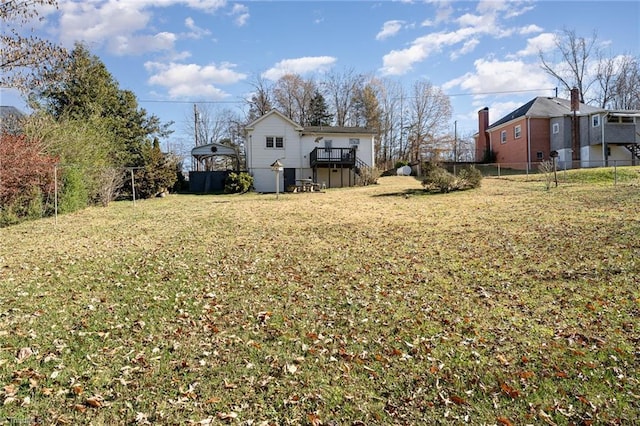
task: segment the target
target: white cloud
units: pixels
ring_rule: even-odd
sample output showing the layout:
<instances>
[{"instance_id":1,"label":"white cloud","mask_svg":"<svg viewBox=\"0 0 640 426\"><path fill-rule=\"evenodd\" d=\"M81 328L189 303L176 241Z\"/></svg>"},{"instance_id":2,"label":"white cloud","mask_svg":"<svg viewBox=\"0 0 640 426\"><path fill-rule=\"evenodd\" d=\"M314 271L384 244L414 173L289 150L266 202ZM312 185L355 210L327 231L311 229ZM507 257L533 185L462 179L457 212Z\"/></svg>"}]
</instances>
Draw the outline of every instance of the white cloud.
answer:
<instances>
[{"instance_id":1,"label":"white cloud","mask_svg":"<svg viewBox=\"0 0 640 426\"><path fill-rule=\"evenodd\" d=\"M478 44L480 44L480 40L476 38L474 38L464 42L464 43L462 47L457 51L452 52L450 56L450 60L454 60L461 56L469 53L473 51Z\"/></svg>"},{"instance_id":2,"label":"white cloud","mask_svg":"<svg viewBox=\"0 0 640 426\"><path fill-rule=\"evenodd\" d=\"M238 4L234 4L232 11L229 15L235 16L234 21L237 26L244 26L247 22L250 16L248 7L244 5Z\"/></svg>"},{"instance_id":3,"label":"white cloud","mask_svg":"<svg viewBox=\"0 0 640 426\"><path fill-rule=\"evenodd\" d=\"M109 42L109 50L117 55L138 55L146 52L172 50L177 37L172 33L163 32L155 35L133 37L119 36L110 41Z\"/></svg>"},{"instance_id":4,"label":"white cloud","mask_svg":"<svg viewBox=\"0 0 640 426\"><path fill-rule=\"evenodd\" d=\"M77 41L82 41L91 44L101 44L107 40L122 36L126 37L146 27L151 19L151 14L139 7L127 7L126 2L111 0L106 3L82 2L72 2L68 1L60 4L60 38L62 43L67 46L71 46Z\"/></svg>"},{"instance_id":5,"label":"white cloud","mask_svg":"<svg viewBox=\"0 0 640 426\"><path fill-rule=\"evenodd\" d=\"M328 70L337 60L336 58L328 56L320 56L318 57L304 57L300 58L283 60L277 63L271 68L263 73L262 72L262 77L274 81L287 74L300 74L300 75L312 72L323 72Z\"/></svg>"},{"instance_id":6,"label":"white cloud","mask_svg":"<svg viewBox=\"0 0 640 426\"><path fill-rule=\"evenodd\" d=\"M194 39L199 39L203 37L211 34L211 31L198 27L192 17L187 17L185 20L185 25L190 31L186 33L186 37Z\"/></svg>"},{"instance_id":7,"label":"white cloud","mask_svg":"<svg viewBox=\"0 0 640 426\"><path fill-rule=\"evenodd\" d=\"M69 48L77 41L84 42L94 47L106 44L111 52L116 54L143 53L147 51L156 51L160 49L173 49L173 43L168 43L172 38L167 36L167 32L154 33L147 33L153 17L152 9L156 8L180 5L211 13L227 5L226 0L117 0L93 1L59 0L59 7L60 16L59 23L60 42ZM192 37L207 34L206 30L202 30L196 27L194 23L187 18L186 26L193 25L192 32L186 35ZM144 42L148 42L149 49L144 49ZM234 10L241 5L235 5ZM245 6L245 12L248 17L247 10Z\"/></svg>"},{"instance_id":8,"label":"white cloud","mask_svg":"<svg viewBox=\"0 0 640 426\"><path fill-rule=\"evenodd\" d=\"M375 40L383 40L396 34L401 30L404 23L404 21L398 20L392 20L390 21L386 21L383 26L382 30L376 35Z\"/></svg>"},{"instance_id":9,"label":"white cloud","mask_svg":"<svg viewBox=\"0 0 640 426\"><path fill-rule=\"evenodd\" d=\"M527 40L527 44L525 48L517 52L516 56L520 57L529 56L537 56L540 51L545 52L555 49L555 35L552 33L543 33Z\"/></svg>"},{"instance_id":10,"label":"white cloud","mask_svg":"<svg viewBox=\"0 0 640 426\"><path fill-rule=\"evenodd\" d=\"M148 62L144 64L148 72L154 73L148 80L149 84L165 87L172 98L187 97L205 97L216 100L229 96L216 86L220 85L233 84L245 79L246 75L233 70L235 64L223 63L219 65L213 64L202 66L195 64L189 64Z\"/></svg>"},{"instance_id":11,"label":"white cloud","mask_svg":"<svg viewBox=\"0 0 640 426\"><path fill-rule=\"evenodd\" d=\"M453 21L459 26L456 30L433 32L417 38L406 48L394 50L383 56L383 65L380 71L383 75L401 75L410 71L414 64L425 60L431 55L461 43L462 47L449 56L454 59L473 50L479 44L481 36L489 36L495 38L503 38L518 33L518 28L505 27L503 22L507 15L514 16L513 9L521 7L521 3L486 0L478 3L474 13L465 13ZM439 13L444 13L438 20L450 20L452 11L450 4L440 5ZM524 31L533 31L538 28L528 26Z\"/></svg>"},{"instance_id":12,"label":"white cloud","mask_svg":"<svg viewBox=\"0 0 640 426\"><path fill-rule=\"evenodd\" d=\"M432 33L414 40L410 47L400 50L394 50L383 56L383 66L381 70L383 75L401 75L411 70L414 63L423 61L431 54L439 51L445 46L450 46L462 42L471 35L469 29L462 29L452 32L442 32Z\"/></svg>"},{"instance_id":13,"label":"white cloud","mask_svg":"<svg viewBox=\"0 0 640 426\"><path fill-rule=\"evenodd\" d=\"M520 34L524 35L543 32L542 31L544 30L542 28L534 24L529 25L521 28L518 32Z\"/></svg>"},{"instance_id":14,"label":"white cloud","mask_svg":"<svg viewBox=\"0 0 640 426\"><path fill-rule=\"evenodd\" d=\"M444 90L449 90L455 87L460 87L463 91L478 95L502 93L512 93L530 90L534 91L551 88L555 85L549 81L549 77L536 63L532 64L514 60L503 61L479 59L474 62L475 72L470 72L449 81L443 85Z\"/></svg>"}]
</instances>

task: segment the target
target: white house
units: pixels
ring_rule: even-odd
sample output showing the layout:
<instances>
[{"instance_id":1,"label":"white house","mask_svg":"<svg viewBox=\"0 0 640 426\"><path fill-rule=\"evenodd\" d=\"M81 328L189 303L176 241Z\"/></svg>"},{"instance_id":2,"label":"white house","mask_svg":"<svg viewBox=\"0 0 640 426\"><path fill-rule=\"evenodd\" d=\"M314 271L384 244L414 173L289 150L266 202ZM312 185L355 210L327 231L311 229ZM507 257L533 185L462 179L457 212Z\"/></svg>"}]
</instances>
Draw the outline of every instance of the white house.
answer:
<instances>
[{"instance_id":1,"label":"white house","mask_svg":"<svg viewBox=\"0 0 640 426\"><path fill-rule=\"evenodd\" d=\"M279 188L286 189L296 185L296 181L307 179L327 188L352 186L357 184L362 168L374 166L374 131L359 127L329 127L325 126L303 127L276 110L271 110L246 126L246 158L248 171L254 178L254 186L257 192L276 192L276 175L270 166L278 159L283 165L283 172L279 174Z\"/></svg>"}]
</instances>

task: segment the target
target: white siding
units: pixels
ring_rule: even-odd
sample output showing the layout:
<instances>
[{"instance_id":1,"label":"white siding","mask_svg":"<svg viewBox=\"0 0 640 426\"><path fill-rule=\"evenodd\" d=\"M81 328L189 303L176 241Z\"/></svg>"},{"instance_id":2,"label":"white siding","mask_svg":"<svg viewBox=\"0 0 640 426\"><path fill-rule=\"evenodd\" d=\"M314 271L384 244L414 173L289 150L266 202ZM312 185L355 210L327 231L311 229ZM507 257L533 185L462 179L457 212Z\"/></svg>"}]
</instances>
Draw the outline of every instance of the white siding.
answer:
<instances>
[{"instance_id":1,"label":"white siding","mask_svg":"<svg viewBox=\"0 0 640 426\"><path fill-rule=\"evenodd\" d=\"M314 175L310 165L310 154L316 148L323 148L325 140L332 140L332 148L351 148L350 139L355 138L360 139L357 148L357 158L369 166L374 166L374 144L373 135L369 134L341 133L318 133L311 135L302 135L299 129L289 121L274 113L257 120L254 124L254 128L247 133L247 166L254 179L254 189L259 192L276 192L275 173L271 170L270 165L279 159L284 168L294 168L296 172L296 179L310 178ZM355 178L348 168L344 168L342 178L339 172L331 172L327 169L318 168L318 183L326 182L326 186L329 187L329 173L331 173L331 187L355 185ZM266 148L266 136L284 137L284 148ZM284 190L284 180L282 172L280 178L280 191ZM324 137L318 142L314 142L318 136Z\"/></svg>"},{"instance_id":2,"label":"white siding","mask_svg":"<svg viewBox=\"0 0 640 426\"><path fill-rule=\"evenodd\" d=\"M250 170L257 168L268 167L279 158L286 168L296 168L300 167L300 134L289 124L276 115L271 115L258 123L254 131L249 133L248 166ZM284 137L284 148L266 148L266 136Z\"/></svg>"}]
</instances>

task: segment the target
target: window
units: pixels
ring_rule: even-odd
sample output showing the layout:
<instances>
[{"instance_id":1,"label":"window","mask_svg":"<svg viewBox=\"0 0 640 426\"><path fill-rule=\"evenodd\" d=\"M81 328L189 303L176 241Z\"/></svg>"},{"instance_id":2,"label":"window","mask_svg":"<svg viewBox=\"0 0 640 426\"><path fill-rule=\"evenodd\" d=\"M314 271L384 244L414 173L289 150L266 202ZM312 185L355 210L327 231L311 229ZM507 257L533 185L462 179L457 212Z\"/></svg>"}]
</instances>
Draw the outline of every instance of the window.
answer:
<instances>
[{"instance_id":1,"label":"window","mask_svg":"<svg viewBox=\"0 0 640 426\"><path fill-rule=\"evenodd\" d=\"M559 123L553 123L552 128L552 133L554 134L558 134L559 132Z\"/></svg>"},{"instance_id":2,"label":"window","mask_svg":"<svg viewBox=\"0 0 640 426\"><path fill-rule=\"evenodd\" d=\"M352 146L359 145L360 141L360 139L358 138L350 138L349 140L349 144Z\"/></svg>"},{"instance_id":3,"label":"window","mask_svg":"<svg viewBox=\"0 0 640 426\"><path fill-rule=\"evenodd\" d=\"M507 134L506 130L502 130L504 131L501 131L501 135L500 139L502 144L505 144L507 141Z\"/></svg>"},{"instance_id":4,"label":"window","mask_svg":"<svg viewBox=\"0 0 640 426\"><path fill-rule=\"evenodd\" d=\"M266 148L283 148L284 146L284 138L282 137L267 136L266 139Z\"/></svg>"},{"instance_id":5,"label":"window","mask_svg":"<svg viewBox=\"0 0 640 426\"><path fill-rule=\"evenodd\" d=\"M521 137L521 125L516 125L514 129L514 138L516 138L516 139Z\"/></svg>"},{"instance_id":6,"label":"window","mask_svg":"<svg viewBox=\"0 0 640 426\"><path fill-rule=\"evenodd\" d=\"M600 125L600 115L596 115L592 116L592 127L599 127Z\"/></svg>"},{"instance_id":7,"label":"window","mask_svg":"<svg viewBox=\"0 0 640 426\"><path fill-rule=\"evenodd\" d=\"M326 140L325 138L324 144L325 152L331 152L332 146L332 140Z\"/></svg>"},{"instance_id":8,"label":"window","mask_svg":"<svg viewBox=\"0 0 640 426\"><path fill-rule=\"evenodd\" d=\"M625 123L631 123L635 122L633 117L625 116L615 116L612 115L608 116L607 121L610 123L618 124Z\"/></svg>"},{"instance_id":9,"label":"window","mask_svg":"<svg viewBox=\"0 0 640 426\"><path fill-rule=\"evenodd\" d=\"M544 159L544 155L543 152L539 151L537 153L537 160L542 161Z\"/></svg>"}]
</instances>

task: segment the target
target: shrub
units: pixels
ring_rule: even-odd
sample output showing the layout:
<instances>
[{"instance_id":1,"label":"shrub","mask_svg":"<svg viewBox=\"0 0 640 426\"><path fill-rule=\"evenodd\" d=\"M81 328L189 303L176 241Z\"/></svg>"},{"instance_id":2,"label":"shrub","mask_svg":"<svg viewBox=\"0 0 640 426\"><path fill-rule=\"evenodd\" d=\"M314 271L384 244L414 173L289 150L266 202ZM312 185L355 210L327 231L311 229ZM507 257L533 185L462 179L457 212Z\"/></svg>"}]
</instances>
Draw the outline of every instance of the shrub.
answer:
<instances>
[{"instance_id":1,"label":"shrub","mask_svg":"<svg viewBox=\"0 0 640 426\"><path fill-rule=\"evenodd\" d=\"M43 155L44 145L41 140L34 138L28 138L22 135L18 136L1 133L0 138L0 206L8 206L13 204L16 199L20 198L16 205L22 205L26 194L34 194L33 187L38 188L37 194L50 194L53 190L53 174L56 158ZM19 208L16 212L23 211Z\"/></svg>"},{"instance_id":2,"label":"shrub","mask_svg":"<svg viewBox=\"0 0 640 426\"><path fill-rule=\"evenodd\" d=\"M64 170L62 178L62 189L60 193L59 206L60 213L70 213L87 207L88 203L88 193L83 174L78 168L69 168Z\"/></svg>"},{"instance_id":3,"label":"shrub","mask_svg":"<svg viewBox=\"0 0 640 426\"><path fill-rule=\"evenodd\" d=\"M405 160L399 160L398 162L397 160L394 166L394 167L396 170L401 167L408 165L409 165L409 162Z\"/></svg>"},{"instance_id":4,"label":"shrub","mask_svg":"<svg viewBox=\"0 0 640 426\"><path fill-rule=\"evenodd\" d=\"M364 186L373 184L377 184L378 178L380 177L380 173L378 169L374 167L362 167L359 169L360 185Z\"/></svg>"},{"instance_id":5,"label":"shrub","mask_svg":"<svg viewBox=\"0 0 640 426\"><path fill-rule=\"evenodd\" d=\"M538 167L539 172L543 174L545 179L545 189L548 190L551 188L551 184L554 180L554 164L552 160L546 160L541 162Z\"/></svg>"},{"instance_id":6,"label":"shrub","mask_svg":"<svg viewBox=\"0 0 640 426\"><path fill-rule=\"evenodd\" d=\"M252 176L245 172L238 173L232 172L227 177L225 180L225 187L224 189L225 193L245 193L249 191L253 186L253 182L254 180Z\"/></svg>"},{"instance_id":7,"label":"shrub","mask_svg":"<svg viewBox=\"0 0 640 426\"><path fill-rule=\"evenodd\" d=\"M438 191L442 193L447 193L451 191L456 177L454 176L443 168L430 166L427 171L422 183L425 190Z\"/></svg>"},{"instance_id":8,"label":"shrub","mask_svg":"<svg viewBox=\"0 0 640 426\"><path fill-rule=\"evenodd\" d=\"M0 227L5 227L19 223L24 220L38 219L44 216L45 210L42 190L37 186L33 186L25 190L25 192L12 199L9 203L0 206Z\"/></svg>"},{"instance_id":9,"label":"shrub","mask_svg":"<svg viewBox=\"0 0 640 426\"><path fill-rule=\"evenodd\" d=\"M153 143L146 142L142 150L142 158L141 156L142 167L134 172L135 178L135 189L137 198L148 198L153 197L166 191L173 187L177 179L176 169L178 160L172 156L161 152L158 140L154 140Z\"/></svg>"},{"instance_id":10,"label":"shrub","mask_svg":"<svg viewBox=\"0 0 640 426\"><path fill-rule=\"evenodd\" d=\"M120 189L125 181L124 171L116 168L105 168L100 172L98 192L96 196L98 201L103 207L107 207L110 202L116 198Z\"/></svg>"},{"instance_id":11,"label":"shrub","mask_svg":"<svg viewBox=\"0 0 640 426\"><path fill-rule=\"evenodd\" d=\"M457 177L450 173L445 169L433 163L426 163L424 167L425 173L422 184L426 191L438 191L442 193L446 193L457 190L465 190L479 187L482 180L482 175L480 171L474 167L462 169Z\"/></svg>"},{"instance_id":12,"label":"shrub","mask_svg":"<svg viewBox=\"0 0 640 426\"><path fill-rule=\"evenodd\" d=\"M481 172L473 166L471 166L461 170L458 175L458 178L460 189L470 189L480 187L483 177Z\"/></svg>"}]
</instances>

